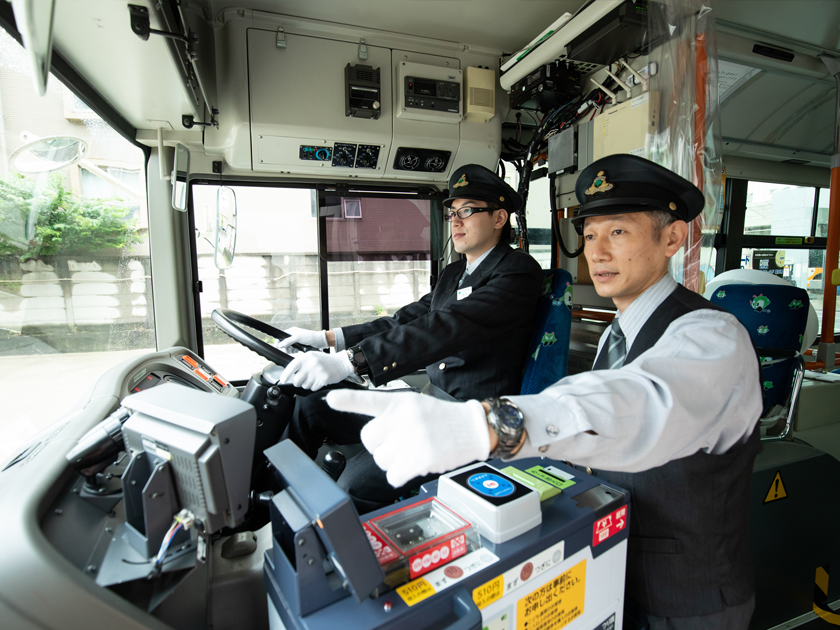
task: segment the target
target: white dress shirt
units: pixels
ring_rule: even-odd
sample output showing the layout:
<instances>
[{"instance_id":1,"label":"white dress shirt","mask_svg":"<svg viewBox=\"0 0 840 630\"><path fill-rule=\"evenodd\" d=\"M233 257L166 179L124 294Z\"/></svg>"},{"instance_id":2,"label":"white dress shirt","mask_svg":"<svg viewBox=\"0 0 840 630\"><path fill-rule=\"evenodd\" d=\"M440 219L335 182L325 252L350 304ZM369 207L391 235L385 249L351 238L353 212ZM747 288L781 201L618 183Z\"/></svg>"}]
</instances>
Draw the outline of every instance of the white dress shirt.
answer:
<instances>
[{"instance_id":1,"label":"white dress shirt","mask_svg":"<svg viewBox=\"0 0 840 630\"><path fill-rule=\"evenodd\" d=\"M701 451L717 455L748 439L761 413L762 405L757 359L749 335L732 314L706 309L688 313L672 322L654 346L620 369L591 371L567 377L536 395L507 397L523 411L528 438L516 457L542 456L603 470L640 472ZM678 284L667 274L618 314L629 352L644 323ZM600 339L599 352L609 335L609 326Z\"/></svg>"}]
</instances>

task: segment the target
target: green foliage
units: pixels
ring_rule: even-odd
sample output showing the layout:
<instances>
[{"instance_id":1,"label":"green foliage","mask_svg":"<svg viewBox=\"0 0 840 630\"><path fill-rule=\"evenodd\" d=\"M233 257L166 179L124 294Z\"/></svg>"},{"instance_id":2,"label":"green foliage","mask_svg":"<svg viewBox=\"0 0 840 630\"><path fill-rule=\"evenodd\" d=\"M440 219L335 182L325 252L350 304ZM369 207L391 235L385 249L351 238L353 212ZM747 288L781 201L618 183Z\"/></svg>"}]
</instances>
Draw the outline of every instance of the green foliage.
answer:
<instances>
[{"instance_id":1,"label":"green foliage","mask_svg":"<svg viewBox=\"0 0 840 630\"><path fill-rule=\"evenodd\" d=\"M105 248L128 248L141 241L134 220L127 220L128 208L112 204L116 200L84 199L67 186L62 175L52 174L48 178L38 179L14 174L5 179L0 179L0 257L9 256L25 261L31 258L60 255L76 255L96 252ZM34 230L29 217L35 217Z\"/></svg>"}]
</instances>

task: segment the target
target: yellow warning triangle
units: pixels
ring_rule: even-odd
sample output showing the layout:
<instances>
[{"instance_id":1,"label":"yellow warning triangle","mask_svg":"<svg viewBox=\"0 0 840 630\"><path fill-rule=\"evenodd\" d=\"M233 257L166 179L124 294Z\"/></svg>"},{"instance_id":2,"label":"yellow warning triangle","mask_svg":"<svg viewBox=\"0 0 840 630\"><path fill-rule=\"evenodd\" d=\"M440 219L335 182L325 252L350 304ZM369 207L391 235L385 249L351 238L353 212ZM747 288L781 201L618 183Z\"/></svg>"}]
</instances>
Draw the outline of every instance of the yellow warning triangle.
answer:
<instances>
[{"instance_id":1,"label":"yellow warning triangle","mask_svg":"<svg viewBox=\"0 0 840 630\"><path fill-rule=\"evenodd\" d=\"M788 497L779 471L778 470L763 503L765 504Z\"/></svg>"}]
</instances>

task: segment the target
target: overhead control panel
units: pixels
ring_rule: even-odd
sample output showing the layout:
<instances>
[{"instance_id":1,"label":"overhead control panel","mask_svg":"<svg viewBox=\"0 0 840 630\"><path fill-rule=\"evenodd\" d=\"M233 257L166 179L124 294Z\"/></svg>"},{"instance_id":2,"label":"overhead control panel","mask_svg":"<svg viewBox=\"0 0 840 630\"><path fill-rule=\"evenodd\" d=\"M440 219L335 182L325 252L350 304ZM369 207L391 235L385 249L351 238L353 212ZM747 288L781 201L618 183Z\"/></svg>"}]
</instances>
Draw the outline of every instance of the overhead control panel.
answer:
<instances>
[{"instance_id":1,"label":"overhead control panel","mask_svg":"<svg viewBox=\"0 0 840 630\"><path fill-rule=\"evenodd\" d=\"M378 169L381 146L376 145L341 143L335 143L331 145L320 146L306 145L300 145L299 159L305 161L312 161L326 163L334 167L371 169Z\"/></svg>"},{"instance_id":2,"label":"overhead control panel","mask_svg":"<svg viewBox=\"0 0 840 630\"><path fill-rule=\"evenodd\" d=\"M460 84L452 81L437 81L410 76L404 78L405 99L404 106L408 108L413 108L458 113L460 105Z\"/></svg>"},{"instance_id":3,"label":"overhead control panel","mask_svg":"<svg viewBox=\"0 0 840 630\"><path fill-rule=\"evenodd\" d=\"M294 18L261 12L242 14L226 10L221 17L221 54L230 60L218 81L227 114L218 127L205 130L204 145L207 153L222 154L231 171L311 176L329 179L384 179L446 182L455 164L477 163L492 167L497 162L501 144L501 121L496 115L497 72L488 68L496 60L492 55L441 48L439 43L359 31L359 35L337 34L328 26L299 22ZM467 103L464 68L472 65L487 77L470 85L470 102L479 108L466 120ZM232 42L246 42L246 46L234 46Z\"/></svg>"},{"instance_id":4,"label":"overhead control panel","mask_svg":"<svg viewBox=\"0 0 840 630\"><path fill-rule=\"evenodd\" d=\"M353 67L349 62L345 68L345 116L349 117L369 119L379 119L381 112L380 73L380 68L375 69L370 66L359 64Z\"/></svg>"},{"instance_id":5,"label":"overhead control panel","mask_svg":"<svg viewBox=\"0 0 840 630\"><path fill-rule=\"evenodd\" d=\"M397 118L455 124L462 120L462 71L454 68L429 65L403 61L398 68Z\"/></svg>"},{"instance_id":6,"label":"overhead control panel","mask_svg":"<svg viewBox=\"0 0 840 630\"><path fill-rule=\"evenodd\" d=\"M276 32L251 29L248 33L248 70L251 124L251 170L321 175L331 170L340 176L381 177L383 170L379 154L387 155L392 139L391 97L379 98L391 92L391 73L383 70L391 67L391 51L384 48L367 45L367 65L359 64L358 44L290 34L285 35L285 48L277 48ZM289 86L306 86L294 90Z\"/></svg>"}]
</instances>

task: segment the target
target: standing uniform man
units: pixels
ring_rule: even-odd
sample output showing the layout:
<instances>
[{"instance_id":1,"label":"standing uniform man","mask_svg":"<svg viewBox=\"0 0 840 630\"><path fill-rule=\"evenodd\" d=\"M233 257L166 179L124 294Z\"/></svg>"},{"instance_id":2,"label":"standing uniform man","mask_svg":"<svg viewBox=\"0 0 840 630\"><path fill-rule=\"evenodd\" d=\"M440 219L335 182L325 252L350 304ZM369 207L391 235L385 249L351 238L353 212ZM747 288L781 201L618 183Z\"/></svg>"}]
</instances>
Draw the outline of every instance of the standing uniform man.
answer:
<instances>
[{"instance_id":1,"label":"standing uniform man","mask_svg":"<svg viewBox=\"0 0 840 630\"><path fill-rule=\"evenodd\" d=\"M668 273L668 263L687 239L688 223L701 212L705 201L699 189L667 169L639 157L615 154L598 160L581 172L575 192L582 206L575 221L584 238L586 256L597 294L613 299L619 314L603 336L593 371L567 377L537 395L473 401L457 406L441 401L418 400L409 393L382 399L375 393L334 392L326 399L334 408L375 414L362 433L363 442L394 485L415 475L449 470L478 459L540 456L572 461L598 470L598 475L630 491L632 502L625 597L646 611L653 629L747 629L754 606L754 578L749 548L748 503L753 461L760 447L756 425L762 409L758 362L748 334L735 317L676 283ZM458 431L448 433L457 418Z\"/></svg>"},{"instance_id":2,"label":"standing uniform man","mask_svg":"<svg viewBox=\"0 0 840 630\"><path fill-rule=\"evenodd\" d=\"M449 182L450 196L445 201L454 250L466 257L446 267L432 292L388 317L382 317L363 324L324 331L290 329L291 336L280 343L281 348L297 342L321 348L336 347L336 354L309 352L295 358L282 373L281 382L313 390L338 382L354 373L368 375L376 387L425 367L431 385L429 394L454 399L518 394L544 276L538 263L528 254L510 247L510 214L520 209L522 200L518 193L493 172L479 165L468 165L455 170ZM313 458L327 437L340 444L358 443L360 430L370 417L337 413L323 402L323 394L298 398L287 436ZM357 491L384 500L401 495L388 485L380 470L372 466L380 480Z\"/></svg>"}]
</instances>

